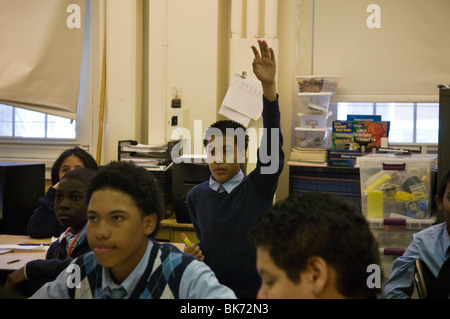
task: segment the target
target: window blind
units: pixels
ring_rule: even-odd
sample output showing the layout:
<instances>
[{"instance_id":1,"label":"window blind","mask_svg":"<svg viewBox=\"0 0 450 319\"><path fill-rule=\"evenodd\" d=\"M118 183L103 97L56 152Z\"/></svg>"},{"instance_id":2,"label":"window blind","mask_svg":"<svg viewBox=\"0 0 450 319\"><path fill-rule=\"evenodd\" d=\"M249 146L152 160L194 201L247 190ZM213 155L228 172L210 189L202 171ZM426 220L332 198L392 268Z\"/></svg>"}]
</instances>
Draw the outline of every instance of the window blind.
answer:
<instances>
[{"instance_id":1,"label":"window blind","mask_svg":"<svg viewBox=\"0 0 450 319\"><path fill-rule=\"evenodd\" d=\"M80 84L85 7L85 0L62 1L58 0L0 0L0 103L7 104L41 112L73 119L77 118L78 95Z\"/></svg>"},{"instance_id":2,"label":"window blind","mask_svg":"<svg viewBox=\"0 0 450 319\"><path fill-rule=\"evenodd\" d=\"M450 1L443 0L314 0L313 19L312 75L340 75L337 93L332 97L332 101L339 102L438 102L439 96L437 84L450 84L450 38L447 33L450 28Z\"/></svg>"}]
</instances>

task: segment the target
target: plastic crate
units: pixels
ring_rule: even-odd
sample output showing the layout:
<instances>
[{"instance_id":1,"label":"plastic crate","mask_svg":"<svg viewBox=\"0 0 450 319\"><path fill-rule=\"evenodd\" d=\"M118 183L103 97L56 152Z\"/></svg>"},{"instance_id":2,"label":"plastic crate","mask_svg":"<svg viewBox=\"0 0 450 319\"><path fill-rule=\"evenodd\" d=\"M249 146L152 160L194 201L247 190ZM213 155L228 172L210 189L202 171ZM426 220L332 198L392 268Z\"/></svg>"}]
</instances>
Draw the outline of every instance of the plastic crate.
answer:
<instances>
[{"instance_id":1,"label":"plastic crate","mask_svg":"<svg viewBox=\"0 0 450 319\"><path fill-rule=\"evenodd\" d=\"M295 76L298 86L298 93L311 92L328 92L335 93L337 89L337 85L338 77L336 76L326 76L314 75L310 76Z\"/></svg>"},{"instance_id":2,"label":"plastic crate","mask_svg":"<svg viewBox=\"0 0 450 319\"><path fill-rule=\"evenodd\" d=\"M329 148L330 144L331 128L311 128L295 127L296 139L296 146L304 148Z\"/></svg>"},{"instance_id":3,"label":"plastic crate","mask_svg":"<svg viewBox=\"0 0 450 319\"><path fill-rule=\"evenodd\" d=\"M329 106L330 99L333 93L323 92L325 93L297 93L300 100L300 112L307 114L327 114Z\"/></svg>"},{"instance_id":4,"label":"plastic crate","mask_svg":"<svg viewBox=\"0 0 450 319\"><path fill-rule=\"evenodd\" d=\"M362 203L363 214L368 218L406 218L427 219L432 217L434 204L435 176L437 161L437 155L433 154L416 154L405 156L397 156L394 154L371 154L363 156L357 158L356 166L360 168Z\"/></svg>"},{"instance_id":5,"label":"plastic crate","mask_svg":"<svg viewBox=\"0 0 450 319\"><path fill-rule=\"evenodd\" d=\"M326 128L328 123L328 119L332 112L327 112L329 113L319 114L309 114L299 113L297 114L299 121L299 127L308 128Z\"/></svg>"},{"instance_id":6,"label":"plastic crate","mask_svg":"<svg viewBox=\"0 0 450 319\"><path fill-rule=\"evenodd\" d=\"M393 248L398 249L407 249L413 238L413 234L418 232L431 226L435 223L436 219L433 218L421 220L415 219L375 219L367 218L372 232L378 243L379 247Z\"/></svg>"},{"instance_id":7,"label":"plastic crate","mask_svg":"<svg viewBox=\"0 0 450 319\"><path fill-rule=\"evenodd\" d=\"M402 256L405 250L403 249L380 248L379 247L380 257L380 267L382 271L383 283L384 286L385 281L389 278L392 273L392 269L394 261L399 257Z\"/></svg>"}]
</instances>

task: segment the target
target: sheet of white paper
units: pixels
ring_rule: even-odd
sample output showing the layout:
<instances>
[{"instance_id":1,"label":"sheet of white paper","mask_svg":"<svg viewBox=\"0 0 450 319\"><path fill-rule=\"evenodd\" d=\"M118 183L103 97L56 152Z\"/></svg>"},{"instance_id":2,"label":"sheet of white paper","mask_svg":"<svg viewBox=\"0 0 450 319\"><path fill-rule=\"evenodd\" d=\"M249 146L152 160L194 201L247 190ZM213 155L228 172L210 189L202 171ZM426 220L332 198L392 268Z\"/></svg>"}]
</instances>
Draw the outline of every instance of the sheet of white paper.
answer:
<instances>
[{"instance_id":1,"label":"sheet of white paper","mask_svg":"<svg viewBox=\"0 0 450 319\"><path fill-rule=\"evenodd\" d=\"M25 266L25 264L29 262L29 261L36 260L36 257L32 256L18 256L14 254L6 254L0 256L0 269L5 270L16 270L21 268ZM11 261L16 261L14 260L18 260L18 261L11 263Z\"/></svg>"},{"instance_id":2,"label":"sheet of white paper","mask_svg":"<svg viewBox=\"0 0 450 319\"><path fill-rule=\"evenodd\" d=\"M251 119L243 114L236 111L224 105L223 104L219 110L219 114L225 116L230 119L242 124L245 127L247 127Z\"/></svg>"},{"instance_id":3,"label":"sheet of white paper","mask_svg":"<svg viewBox=\"0 0 450 319\"><path fill-rule=\"evenodd\" d=\"M236 73L231 82L225 97L221 106L226 106L254 120L258 120L261 115L263 106L262 97L262 88L261 83L249 78L243 78L238 74Z\"/></svg>"},{"instance_id":4,"label":"sheet of white paper","mask_svg":"<svg viewBox=\"0 0 450 319\"><path fill-rule=\"evenodd\" d=\"M0 248L0 255L3 254L13 251L13 249L6 249Z\"/></svg>"},{"instance_id":5,"label":"sheet of white paper","mask_svg":"<svg viewBox=\"0 0 450 319\"><path fill-rule=\"evenodd\" d=\"M24 245L10 244L6 244L4 245L0 245L0 249L5 249L24 250L46 250L50 247L47 245L48 246L40 245Z\"/></svg>"}]
</instances>

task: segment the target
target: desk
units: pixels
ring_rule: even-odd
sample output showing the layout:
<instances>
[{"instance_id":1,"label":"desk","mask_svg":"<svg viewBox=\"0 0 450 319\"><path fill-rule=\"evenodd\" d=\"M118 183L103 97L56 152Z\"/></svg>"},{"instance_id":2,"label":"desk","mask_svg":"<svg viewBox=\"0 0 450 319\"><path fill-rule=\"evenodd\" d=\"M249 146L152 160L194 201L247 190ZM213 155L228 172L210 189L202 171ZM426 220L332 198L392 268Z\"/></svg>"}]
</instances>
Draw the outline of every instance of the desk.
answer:
<instances>
[{"instance_id":1,"label":"desk","mask_svg":"<svg viewBox=\"0 0 450 319\"><path fill-rule=\"evenodd\" d=\"M13 251L6 253L0 255L0 285L4 284L9 273L21 268L28 262L34 260L41 259L45 259L47 250L13 250ZM37 242L38 241L46 244L50 244L51 240L50 238L46 239L41 239L37 240L32 238L28 236L16 235L0 235L0 244L3 245L18 244L29 241ZM19 259L19 261L8 265L8 262Z\"/></svg>"},{"instance_id":2,"label":"desk","mask_svg":"<svg viewBox=\"0 0 450 319\"><path fill-rule=\"evenodd\" d=\"M45 259L46 255L46 250L14 250L10 252L6 253L0 255L0 270L6 270L10 271L19 269L24 266L27 262L38 259ZM0 235L0 245L11 244L18 244L29 241L36 242L41 242L45 244L50 244L51 239L38 239L40 240L33 239L28 236L14 235ZM15 259L20 259L20 261L12 264L7 264L8 261L17 260Z\"/></svg>"},{"instance_id":3,"label":"desk","mask_svg":"<svg viewBox=\"0 0 450 319\"><path fill-rule=\"evenodd\" d=\"M46 259L46 250L14 250L8 253L0 254L0 271L13 271L21 268L28 262L33 260L42 259ZM37 242L41 242L45 244L51 244L51 238L45 239L33 239L28 236L12 235L0 235L0 245L18 244L29 241ZM181 240L177 242L173 242L171 243L182 251L184 250L184 244ZM193 235L185 231L190 240L196 240L195 233ZM178 225L178 227L185 230L190 228L188 226ZM20 261L15 263L9 264L8 262L16 259L20 259ZM169 221L167 224L171 225L173 221Z\"/></svg>"},{"instance_id":4,"label":"desk","mask_svg":"<svg viewBox=\"0 0 450 319\"><path fill-rule=\"evenodd\" d=\"M11 272L21 268L28 262L34 260L41 259L45 259L46 255L46 250L14 250L10 252L0 255L0 285L3 285L6 280L7 275ZM45 244L50 244L51 240L50 238L46 239L33 239L28 236L12 235L0 235L0 245L18 244L29 241L37 242L37 241L41 242ZM171 243L175 246L183 252L184 247L184 243ZM20 259L20 261L12 264L8 264L8 261L17 260L15 259ZM190 238L195 239L192 235Z\"/></svg>"},{"instance_id":5,"label":"desk","mask_svg":"<svg viewBox=\"0 0 450 319\"><path fill-rule=\"evenodd\" d=\"M173 243L184 243L181 237L181 233L185 233L189 239L193 243L198 243L199 241L196 236L194 228L191 223L178 223L175 218L171 217L173 218L163 219L161 223L160 229L155 239L159 241L167 241Z\"/></svg>"}]
</instances>

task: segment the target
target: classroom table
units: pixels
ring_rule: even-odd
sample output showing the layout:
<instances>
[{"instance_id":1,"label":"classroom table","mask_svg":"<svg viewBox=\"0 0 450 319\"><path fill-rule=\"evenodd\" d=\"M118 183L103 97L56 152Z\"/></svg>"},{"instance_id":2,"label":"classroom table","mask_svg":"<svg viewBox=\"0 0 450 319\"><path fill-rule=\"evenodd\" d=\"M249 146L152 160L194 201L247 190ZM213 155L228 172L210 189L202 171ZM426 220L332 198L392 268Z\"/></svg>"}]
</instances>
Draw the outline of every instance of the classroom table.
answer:
<instances>
[{"instance_id":1,"label":"classroom table","mask_svg":"<svg viewBox=\"0 0 450 319\"><path fill-rule=\"evenodd\" d=\"M8 275L14 271L19 269L25 265L29 261L40 259L45 259L47 250L49 246L44 246L37 249L31 249L23 250L16 249L6 253L0 254L0 298L2 298L2 293L9 293L9 291L2 291L3 286L6 282ZM16 235L0 235L0 251L2 249L1 245L16 245L29 242L36 243L51 244L51 238L41 239L33 239L28 236ZM35 292L36 288L35 284L27 284L20 287L20 294L17 296L24 297L29 297ZM182 251L184 247L184 243L171 243ZM11 296L7 298L12 298L16 296ZM37 246L28 246L30 248Z\"/></svg>"},{"instance_id":2,"label":"classroom table","mask_svg":"<svg viewBox=\"0 0 450 319\"><path fill-rule=\"evenodd\" d=\"M13 271L19 269L24 266L27 262L38 259L45 259L46 253L46 249L38 248L39 249L19 250L14 250L0 255L0 271ZM51 238L41 239L33 239L28 236L14 235L0 235L0 251L1 249L1 245L19 244L29 242L37 243L50 244L51 242ZM185 245L181 243L171 243L182 251ZM19 260L18 262L8 263L8 262ZM46 245L45 248L49 248Z\"/></svg>"},{"instance_id":3,"label":"classroom table","mask_svg":"<svg viewBox=\"0 0 450 319\"><path fill-rule=\"evenodd\" d=\"M49 246L40 247L38 246L23 246L31 249L22 250L20 249L15 249L9 252L0 255L0 271L11 271L19 269L24 266L27 262L38 259L45 259L46 253ZM29 242L36 243L51 244L51 238L41 239L34 239L28 236L18 235L0 235L0 250L2 249L1 245L15 245ZM18 260L17 262L9 263L16 260Z\"/></svg>"}]
</instances>

